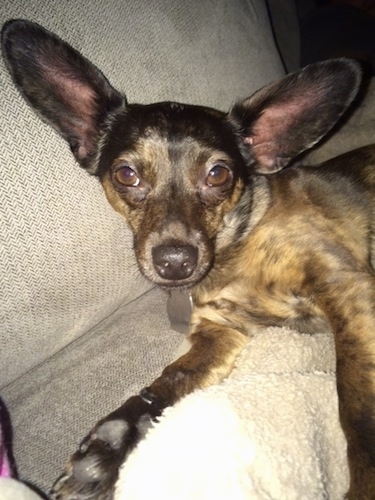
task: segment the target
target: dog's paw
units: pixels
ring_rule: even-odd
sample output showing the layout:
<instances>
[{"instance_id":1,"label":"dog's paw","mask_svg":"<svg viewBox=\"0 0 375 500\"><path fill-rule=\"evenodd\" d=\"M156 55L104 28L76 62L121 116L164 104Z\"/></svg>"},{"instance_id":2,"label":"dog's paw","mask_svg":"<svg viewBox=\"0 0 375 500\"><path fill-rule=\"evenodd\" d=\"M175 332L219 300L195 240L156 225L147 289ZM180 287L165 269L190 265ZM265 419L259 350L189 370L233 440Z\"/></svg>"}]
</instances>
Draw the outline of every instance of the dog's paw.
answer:
<instances>
[{"instance_id":1,"label":"dog's paw","mask_svg":"<svg viewBox=\"0 0 375 500\"><path fill-rule=\"evenodd\" d=\"M142 396L135 396L126 401L124 405L103 420L98 423L86 438L82 442L77 450L70 459L65 471L56 481L50 493L51 500L109 500L113 498L114 487L117 480L119 468L129 453L145 434L151 425L153 419L161 413L156 409L151 397L146 397L147 393L143 391Z\"/></svg>"}]
</instances>

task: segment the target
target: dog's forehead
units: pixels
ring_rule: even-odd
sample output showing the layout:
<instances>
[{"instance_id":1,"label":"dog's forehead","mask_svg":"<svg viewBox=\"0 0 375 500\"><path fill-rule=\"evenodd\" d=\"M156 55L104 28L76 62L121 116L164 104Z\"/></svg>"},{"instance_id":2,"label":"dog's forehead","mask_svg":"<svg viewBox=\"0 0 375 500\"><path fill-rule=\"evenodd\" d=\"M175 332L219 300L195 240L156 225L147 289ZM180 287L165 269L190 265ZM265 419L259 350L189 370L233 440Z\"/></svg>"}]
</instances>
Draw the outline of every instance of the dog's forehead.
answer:
<instances>
[{"instance_id":1,"label":"dog's forehead","mask_svg":"<svg viewBox=\"0 0 375 500\"><path fill-rule=\"evenodd\" d=\"M200 106L196 106L173 102L165 102L142 106L137 106L128 110L128 116L137 130L138 128L138 135L147 138L159 136L171 142L183 141L187 138L194 139L204 142L211 145L215 145L215 139L222 134L223 128L226 128L225 115L222 113L213 109Z\"/></svg>"},{"instance_id":2,"label":"dog's forehead","mask_svg":"<svg viewBox=\"0 0 375 500\"><path fill-rule=\"evenodd\" d=\"M171 151L183 148L192 149L198 145L203 148L215 150L224 150L233 148L234 144L233 135L228 132L230 125L224 113L207 107L189 105L173 102L165 102L148 105L129 105L124 113L116 117L103 149L103 158L107 164L111 164L117 158L130 151L136 154L157 149L158 147L167 148Z\"/></svg>"},{"instance_id":3,"label":"dog's forehead","mask_svg":"<svg viewBox=\"0 0 375 500\"><path fill-rule=\"evenodd\" d=\"M228 126L224 113L209 108L172 102L163 102L149 105L135 104L128 105L124 112L117 116L114 122L109 136L107 140L111 149L128 148L141 139L154 140L158 137L171 141L183 140L189 137L211 145L220 144L219 136L224 135L224 131Z\"/></svg>"}]
</instances>

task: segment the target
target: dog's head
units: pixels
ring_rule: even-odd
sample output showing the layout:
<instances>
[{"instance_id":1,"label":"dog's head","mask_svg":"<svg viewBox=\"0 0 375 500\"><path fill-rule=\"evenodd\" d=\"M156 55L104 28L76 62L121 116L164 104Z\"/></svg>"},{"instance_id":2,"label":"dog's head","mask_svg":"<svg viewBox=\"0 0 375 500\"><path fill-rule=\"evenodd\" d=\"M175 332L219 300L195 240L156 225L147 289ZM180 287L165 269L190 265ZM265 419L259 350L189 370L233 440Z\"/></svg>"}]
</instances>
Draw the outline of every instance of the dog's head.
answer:
<instances>
[{"instance_id":1,"label":"dog's head","mask_svg":"<svg viewBox=\"0 0 375 500\"><path fill-rule=\"evenodd\" d=\"M250 211L252 176L257 173L271 174L285 167L290 161L315 144L332 128L357 95L361 73L356 63L346 59L333 60L310 66L259 91L249 98L237 104L227 114L207 108L169 102L147 105L128 104L124 96L112 87L100 71L91 63L59 38L35 24L25 21L11 21L5 25L2 35L3 54L13 78L21 93L37 112L67 140L76 159L87 171L99 177L111 206L126 218L134 233L134 245L140 268L149 279L162 286L189 286L196 283L208 272L215 258L215 246L218 234L223 230L246 193Z\"/></svg>"}]
</instances>

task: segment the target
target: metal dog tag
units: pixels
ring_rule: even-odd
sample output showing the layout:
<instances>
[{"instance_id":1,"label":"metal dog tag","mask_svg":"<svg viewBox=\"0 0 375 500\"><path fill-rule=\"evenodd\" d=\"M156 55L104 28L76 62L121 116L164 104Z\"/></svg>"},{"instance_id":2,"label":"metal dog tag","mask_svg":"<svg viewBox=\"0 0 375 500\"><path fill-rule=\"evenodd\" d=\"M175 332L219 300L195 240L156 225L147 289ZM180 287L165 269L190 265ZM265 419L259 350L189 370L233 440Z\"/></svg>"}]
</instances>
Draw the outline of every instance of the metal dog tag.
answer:
<instances>
[{"instance_id":1,"label":"metal dog tag","mask_svg":"<svg viewBox=\"0 0 375 500\"><path fill-rule=\"evenodd\" d=\"M181 333L185 334L189 333L190 319L193 307L193 303L191 293L187 290L181 289L171 290L167 303L167 310L170 322L172 329Z\"/></svg>"}]
</instances>

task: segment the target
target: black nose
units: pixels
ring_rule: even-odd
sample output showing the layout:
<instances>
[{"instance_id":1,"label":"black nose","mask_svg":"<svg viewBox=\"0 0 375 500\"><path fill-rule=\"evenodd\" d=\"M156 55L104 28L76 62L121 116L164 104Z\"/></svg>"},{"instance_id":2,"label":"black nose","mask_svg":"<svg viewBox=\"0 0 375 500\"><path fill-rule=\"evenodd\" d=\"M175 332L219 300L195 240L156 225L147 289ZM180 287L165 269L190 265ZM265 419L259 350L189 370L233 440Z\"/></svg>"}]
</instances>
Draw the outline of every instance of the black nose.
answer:
<instances>
[{"instance_id":1,"label":"black nose","mask_svg":"<svg viewBox=\"0 0 375 500\"><path fill-rule=\"evenodd\" d=\"M198 259L198 249L191 245L160 245L153 248L152 251L153 265L159 276L167 280L181 280L190 277L193 273L196 267Z\"/></svg>"}]
</instances>

